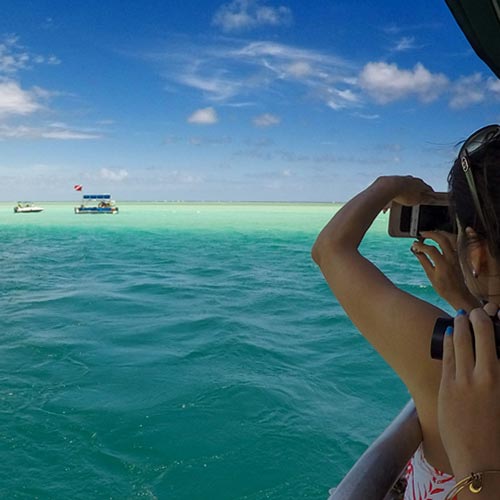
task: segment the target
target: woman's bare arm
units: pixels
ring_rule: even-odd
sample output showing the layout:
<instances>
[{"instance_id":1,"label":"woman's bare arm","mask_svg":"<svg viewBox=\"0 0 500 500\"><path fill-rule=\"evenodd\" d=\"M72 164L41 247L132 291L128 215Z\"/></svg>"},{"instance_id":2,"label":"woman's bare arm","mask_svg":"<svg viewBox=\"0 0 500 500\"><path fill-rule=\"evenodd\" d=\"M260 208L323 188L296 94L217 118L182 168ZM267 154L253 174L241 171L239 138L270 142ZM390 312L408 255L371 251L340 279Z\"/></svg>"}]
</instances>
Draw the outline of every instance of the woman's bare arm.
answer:
<instances>
[{"instance_id":1,"label":"woman's bare arm","mask_svg":"<svg viewBox=\"0 0 500 500\"><path fill-rule=\"evenodd\" d=\"M350 318L359 330L400 376L415 397L430 389L432 394L437 394L440 375L440 364L430 358L430 341L435 319L446 314L442 310L399 289L372 263L359 253L358 246L375 218L385 206L393 200L406 205L418 204L432 197L432 189L416 177L380 177L369 187L343 206L321 232L312 250L313 259L319 266L332 291Z\"/></svg>"}]
</instances>

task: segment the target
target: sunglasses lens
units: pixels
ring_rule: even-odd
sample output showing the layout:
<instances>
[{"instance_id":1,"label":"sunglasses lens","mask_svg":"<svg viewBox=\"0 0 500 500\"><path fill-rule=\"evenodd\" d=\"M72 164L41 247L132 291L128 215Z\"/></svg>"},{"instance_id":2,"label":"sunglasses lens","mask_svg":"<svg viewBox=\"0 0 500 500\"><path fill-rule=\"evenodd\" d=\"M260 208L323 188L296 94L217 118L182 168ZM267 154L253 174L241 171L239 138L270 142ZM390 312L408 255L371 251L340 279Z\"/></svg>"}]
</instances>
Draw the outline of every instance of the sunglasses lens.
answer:
<instances>
[{"instance_id":1,"label":"sunglasses lens","mask_svg":"<svg viewBox=\"0 0 500 500\"><path fill-rule=\"evenodd\" d=\"M500 126L491 126L480 130L471 136L464 144L464 148L468 154L472 154L480 148L485 144L500 136Z\"/></svg>"}]
</instances>

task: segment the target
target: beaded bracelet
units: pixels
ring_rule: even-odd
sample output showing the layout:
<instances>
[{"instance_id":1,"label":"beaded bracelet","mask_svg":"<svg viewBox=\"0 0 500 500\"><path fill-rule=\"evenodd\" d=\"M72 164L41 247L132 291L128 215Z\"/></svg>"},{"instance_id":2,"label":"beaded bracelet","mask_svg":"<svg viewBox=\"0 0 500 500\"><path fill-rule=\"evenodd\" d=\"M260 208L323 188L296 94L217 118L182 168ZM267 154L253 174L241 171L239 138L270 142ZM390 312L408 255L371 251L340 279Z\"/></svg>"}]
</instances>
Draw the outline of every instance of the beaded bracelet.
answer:
<instances>
[{"instance_id":1,"label":"beaded bracelet","mask_svg":"<svg viewBox=\"0 0 500 500\"><path fill-rule=\"evenodd\" d=\"M487 470L479 472L473 472L458 482L445 498L445 500L451 500L466 487L468 486L470 492L475 494L480 493L483 487L483 476L489 474L500 474L500 470Z\"/></svg>"}]
</instances>

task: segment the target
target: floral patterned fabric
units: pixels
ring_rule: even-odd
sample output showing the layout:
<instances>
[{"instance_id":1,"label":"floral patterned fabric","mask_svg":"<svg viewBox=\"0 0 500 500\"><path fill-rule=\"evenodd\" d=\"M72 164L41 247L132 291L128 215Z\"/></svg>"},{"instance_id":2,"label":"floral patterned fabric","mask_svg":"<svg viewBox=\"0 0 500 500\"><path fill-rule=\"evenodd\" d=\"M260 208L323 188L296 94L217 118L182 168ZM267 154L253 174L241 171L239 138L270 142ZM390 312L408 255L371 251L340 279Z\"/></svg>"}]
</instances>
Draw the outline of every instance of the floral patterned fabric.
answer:
<instances>
[{"instance_id":1,"label":"floral patterned fabric","mask_svg":"<svg viewBox=\"0 0 500 500\"><path fill-rule=\"evenodd\" d=\"M423 453L423 447L421 443L419 447L407 465L406 474L407 485L405 493L404 500L444 500L447 494L456 484L454 476L443 472L430 465L426 460ZM453 500L459 500L455 496Z\"/></svg>"}]
</instances>

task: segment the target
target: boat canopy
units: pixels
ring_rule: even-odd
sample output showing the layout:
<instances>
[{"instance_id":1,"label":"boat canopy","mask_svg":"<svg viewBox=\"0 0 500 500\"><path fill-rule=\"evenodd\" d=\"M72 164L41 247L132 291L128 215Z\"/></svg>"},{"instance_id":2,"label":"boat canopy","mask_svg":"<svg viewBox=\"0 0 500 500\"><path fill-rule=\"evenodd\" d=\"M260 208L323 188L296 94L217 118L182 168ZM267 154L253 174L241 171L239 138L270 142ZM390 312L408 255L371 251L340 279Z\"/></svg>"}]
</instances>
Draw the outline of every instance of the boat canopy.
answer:
<instances>
[{"instance_id":1,"label":"boat canopy","mask_svg":"<svg viewBox=\"0 0 500 500\"><path fill-rule=\"evenodd\" d=\"M83 197L84 200L109 200L111 199L111 195L109 194L87 194L83 195Z\"/></svg>"},{"instance_id":2,"label":"boat canopy","mask_svg":"<svg viewBox=\"0 0 500 500\"><path fill-rule=\"evenodd\" d=\"M498 78L500 78L500 0L445 0L459 26L477 55L484 61Z\"/></svg>"}]
</instances>

